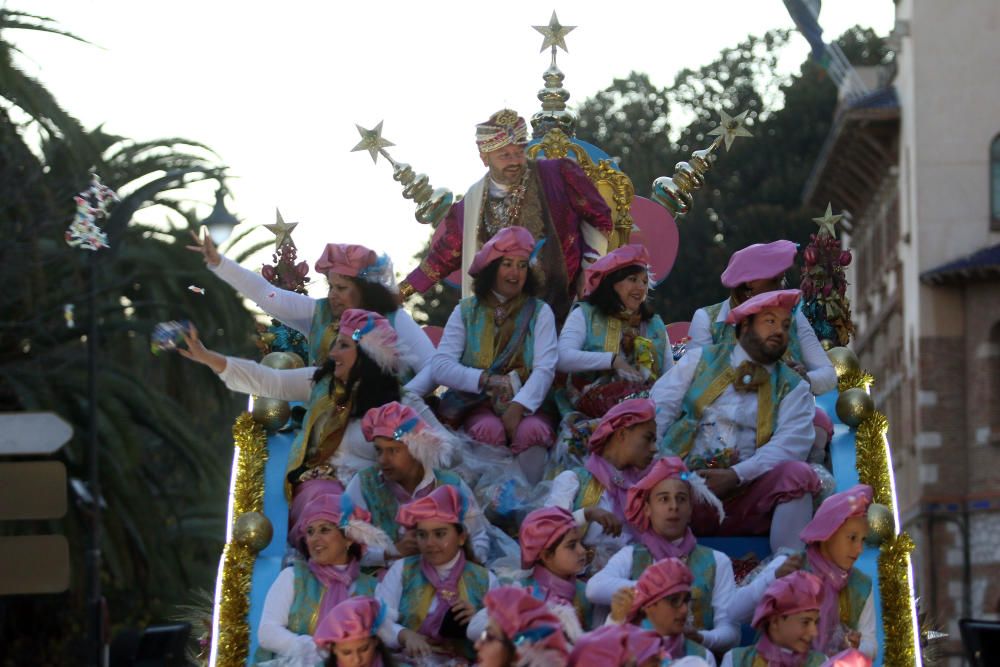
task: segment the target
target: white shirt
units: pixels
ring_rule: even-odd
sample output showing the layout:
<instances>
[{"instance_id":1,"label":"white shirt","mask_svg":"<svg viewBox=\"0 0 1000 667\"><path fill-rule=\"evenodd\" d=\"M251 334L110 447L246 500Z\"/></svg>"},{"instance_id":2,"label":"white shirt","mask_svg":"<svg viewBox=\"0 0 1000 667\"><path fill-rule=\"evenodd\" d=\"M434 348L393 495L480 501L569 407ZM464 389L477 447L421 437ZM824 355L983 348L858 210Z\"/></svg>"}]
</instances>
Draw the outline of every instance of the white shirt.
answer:
<instances>
[{"instance_id":1,"label":"white shirt","mask_svg":"<svg viewBox=\"0 0 1000 667\"><path fill-rule=\"evenodd\" d=\"M487 522L475 496L464 480L460 480L459 488L467 502L464 524L470 538L473 551L480 562L486 562L489 552L489 536L487 530ZM368 506L362 491L360 477L356 474L347 486L345 491L357 507L368 511ZM382 548L368 546L361 565L370 566L381 566L387 563L386 554ZM411 497L423 489L434 486L437 482L434 473L425 471L425 475L414 491ZM398 551L392 547L387 554L391 557L398 557ZM402 536L403 530L400 526L400 534L388 536L395 541Z\"/></svg>"},{"instance_id":2,"label":"white shirt","mask_svg":"<svg viewBox=\"0 0 1000 667\"><path fill-rule=\"evenodd\" d=\"M822 347L808 319L799 308L795 313L799 341L812 393L816 395L823 395L837 387L837 376L827 353ZM713 344L710 318L706 308L697 309L692 319L688 333L690 340L687 347L689 352L694 349ZM724 322L730 311L730 300L725 300L715 322Z\"/></svg>"},{"instance_id":3,"label":"white shirt","mask_svg":"<svg viewBox=\"0 0 1000 667\"><path fill-rule=\"evenodd\" d=\"M526 408L525 414L531 414L539 408L545 399L554 377L558 354L555 320L551 308L543 302L536 315L534 326L534 342L532 368L529 376L513 399ZM432 362L434 382L456 390L473 393L479 392L479 382L483 370L465 366L460 362L466 346L466 334L459 304L452 312L445 327L435 356Z\"/></svg>"},{"instance_id":4,"label":"white shirt","mask_svg":"<svg viewBox=\"0 0 1000 667\"><path fill-rule=\"evenodd\" d=\"M218 267L209 267L212 272L247 298L254 301L266 314L309 337L316 301L313 297L276 287L270 283L258 273L247 269L223 256ZM401 351L414 364L413 369L417 374L406 386L422 397L432 390L430 371L421 376L420 372L428 366L436 351L432 343L423 330L404 309L400 308L393 319Z\"/></svg>"},{"instance_id":5,"label":"white shirt","mask_svg":"<svg viewBox=\"0 0 1000 667\"><path fill-rule=\"evenodd\" d=\"M721 652L737 645L740 638L740 630L730 610L731 602L735 589L734 575L731 560L723 553L713 550L716 564L714 585L712 590L713 628L700 631L703 637L702 645L714 651ZM635 587L636 581L631 578L632 563L634 547L628 544L611 557L607 564L587 582L586 593L588 599L595 604L610 605L612 597L619 589Z\"/></svg>"},{"instance_id":6,"label":"white shirt","mask_svg":"<svg viewBox=\"0 0 1000 667\"><path fill-rule=\"evenodd\" d=\"M750 623L754 610L762 598L767 588L775 579L776 570L787 560L787 555L779 554L762 570L750 581L738 586L732 600L731 609L734 620L738 623ZM877 647L876 622L873 596L871 592L864 604L859 620L857 631L862 635L858 649L874 660L877 654Z\"/></svg>"},{"instance_id":7,"label":"white shirt","mask_svg":"<svg viewBox=\"0 0 1000 667\"><path fill-rule=\"evenodd\" d=\"M706 407L700 421L690 455L704 453L727 447L734 448L739 454L739 462L732 467L744 484L759 477L779 463L790 460L805 461L812 446L815 433L812 424L815 411L815 403L806 382L799 382L780 403L774 431L769 441L760 447L756 447L757 397L756 392L737 392L730 384L713 403ZM693 380L695 371L701 359L702 348L687 351L670 372L660 378L653 386L650 397L656 404L657 440L661 440L667 430L681 414L683 400ZM735 368L750 358L738 343L733 349L730 359L731 366ZM766 367L774 373L774 364Z\"/></svg>"},{"instance_id":8,"label":"white shirt","mask_svg":"<svg viewBox=\"0 0 1000 667\"><path fill-rule=\"evenodd\" d=\"M404 560L400 559L393 564L377 587L375 597L385 603L392 612L394 617L398 619L402 590L402 581ZM487 628L487 617L483 610L478 610L468 624L467 636L471 639L476 638ZM389 648L396 649L400 647L398 638L401 631L407 629L417 632L418 628L407 628L397 623L392 623L392 637L385 642ZM460 554L456 554L454 558L444 565L435 568L441 578L447 577L457 562ZM499 584L494 574L489 572L488 590L496 588ZM428 610L428 614L432 613L437 607L439 603L436 595L432 600Z\"/></svg>"},{"instance_id":9,"label":"white shirt","mask_svg":"<svg viewBox=\"0 0 1000 667\"><path fill-rule=\"evenodd\" d=\"M559 507L572 512L577 525L586 525L585 508L573 511L574 501L580 487L579 478L571 469L561 473L554 478L547 500L543 506L550 507ZM591 522L583 539L584 544L595 549L594 567L601 567L611 555L631 542L631 538L626 528L623 515L618 517L623 523L623 531L618 537L604 533L602 526L596 522ZM616 513L611 496L605 488L594 506L614 514Z\"/></svg>"},{"instance_id":10,"label":"white shirt","mask_svg":"<svg viewBox=\"0 0 1000 667\"><path fill-rule=\"evenodd\" d=\"M557 370L566 373L611 370L614 353L601 351L587 351L583 350L588 333L584 314L580 308L573 308L563 325L558 341L558 359ZM673 365L673 356L668 338L666 345L667 349L663 351L664 367L661 374L665 374Z\"/></svg>"}]
</instances>

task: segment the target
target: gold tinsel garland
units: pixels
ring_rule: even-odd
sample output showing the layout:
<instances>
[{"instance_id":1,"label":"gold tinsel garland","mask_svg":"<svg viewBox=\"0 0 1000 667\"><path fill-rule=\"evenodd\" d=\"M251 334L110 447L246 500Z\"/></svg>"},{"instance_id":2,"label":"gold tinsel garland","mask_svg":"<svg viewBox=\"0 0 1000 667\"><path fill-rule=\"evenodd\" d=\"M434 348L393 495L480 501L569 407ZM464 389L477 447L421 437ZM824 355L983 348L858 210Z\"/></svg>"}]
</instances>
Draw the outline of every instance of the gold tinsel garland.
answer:
<instances>
[{"instance_id":1,"label":"gold tinsel garland","mask_svg":"<svg viewBox=\"0 0 1000 667\"><path fill-rule=\"evenodd\" d=\"M225 547L221 590L220 594L217 651L217 665L224 667L238 667L246 664L250 645L250 632L248 623L249 599L252 575L256 554L246 546L230 541ZM267 458L267 439L263 428L253 420L249 413L242 413L233 425L234 444L239 450L234 482L232 518L234 522L245 512L263 512L264 469Z\"/></svg>"},{"instance_id":2,"label":"gold tinsel garland","mask_svg":"<svg viewBox=\"0 0 1000 667\"><path fill-rule=\"evenodd\" d=\"M902 533L882 542L878 562L878 574L884 639L883 654L885 667L912 667L917 664L909 565L909 555L915 546L907 533ZM886 435L889 425L885 414L875 411L858 426L856 433L856 465L860 482L873 487L873 501L882 504L893 510L894 504L891 465L887 450ZM852 388L868 389L875 379L866 371L862 370L844 375L839 382L840 392Z\"/></svg>"}]
</instances>

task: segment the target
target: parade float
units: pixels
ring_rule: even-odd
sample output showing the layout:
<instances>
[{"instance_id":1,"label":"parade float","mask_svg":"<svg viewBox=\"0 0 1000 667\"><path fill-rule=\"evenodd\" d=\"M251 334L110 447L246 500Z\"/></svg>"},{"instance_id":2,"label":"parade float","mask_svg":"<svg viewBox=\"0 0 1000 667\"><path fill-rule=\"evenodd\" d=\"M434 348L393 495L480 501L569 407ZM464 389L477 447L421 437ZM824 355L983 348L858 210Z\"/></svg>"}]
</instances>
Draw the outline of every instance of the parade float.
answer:
<instances>
[{"instance_id":1,"label":"parade float","mask_svg":"<svg viewBox=\"0 0 1000 667\"><path fill-rule=\"evenodd\" d=\"M828 207L807 247L801 250L803 309L827 350L839 377L837 389L817 398L817 404L833 417L835 428L826 465L820 472L824 496L862 482L874 488L874 502L868 513L870 532L868 543L856 566L874 581L879 650L876 664L911 667L921 662L910 553L914 543L900 530L886 417L875 410L869 390L875 379L859 365L857 357L846 347L853 332L843 270L852 260L850 252L840 247L836 225L839 218ZM286 462L295 434L295 419L301 408L273 398L254 398L248 411L238 416L233 426L234 451L227 515L227 534L216 586L208 656L209 664L229 667L251 663L257 646L256 630L267 591L284 564L287 555L288 509L285 493ZM746 114L713 109L721 118L709 144L675 166L674 174L654 180L649 198L635 195L635 186L610 155L574 135L575 118L565 105L569 97L556 58L571 27L560 25L554 13L548 25L535 27L545 37L542 49L551 53L551 64L543 73L544 87L537 93L542 107L531 117L534 134L528 148L529 157L573 158L583 169L611 208L614 224L609 250L627 243L643 243L651 253L653 275L666 276L684 242L684 215L696 205L697 192L711 177L712 166L739 137L753 138L744 123ZM371 129L359 128L361 140L354 150L367 151L376 163L383 156L405 196L416 204L416 221L434 228L456 199L450 190L432 187L429 177L390 156L380 123ZM277 235L274 257L260 272L275 286L305 293L307 266L297 261L290 226L280 218L268 228ZM305 351L301 335L276 321L259 331L264 364L277 369L303 366ZM767 537L705 538L707 544L729 555L744 574L770 553ZM686 323L678 322L669 326L675 357L683 355ZM452 275L449 281L460 284L460 276Z\"/></svg>"}]
</instances>

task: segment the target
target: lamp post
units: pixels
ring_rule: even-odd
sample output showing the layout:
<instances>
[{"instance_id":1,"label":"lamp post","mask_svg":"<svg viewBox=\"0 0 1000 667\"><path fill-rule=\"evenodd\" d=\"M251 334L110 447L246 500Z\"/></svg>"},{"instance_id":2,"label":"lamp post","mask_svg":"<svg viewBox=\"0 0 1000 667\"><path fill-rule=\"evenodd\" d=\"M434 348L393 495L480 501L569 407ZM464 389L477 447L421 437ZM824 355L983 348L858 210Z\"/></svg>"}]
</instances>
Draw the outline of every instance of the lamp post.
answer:
<instances>
[{"instance_id":1,"label":"lamp post","mask_svg":"<svg viewBox=\"0 0 1000 667\"><path fill-rule=\"evenodd\" d=\"M218 245L228 239L231 234L234 227L240 223L239 219L227 210L225 205L224 198L227 192L223 185L216 190L216 201L213 209L209 216L202 221L202 225L206 227L214 243Z\"/></svg>"}]
</instances>

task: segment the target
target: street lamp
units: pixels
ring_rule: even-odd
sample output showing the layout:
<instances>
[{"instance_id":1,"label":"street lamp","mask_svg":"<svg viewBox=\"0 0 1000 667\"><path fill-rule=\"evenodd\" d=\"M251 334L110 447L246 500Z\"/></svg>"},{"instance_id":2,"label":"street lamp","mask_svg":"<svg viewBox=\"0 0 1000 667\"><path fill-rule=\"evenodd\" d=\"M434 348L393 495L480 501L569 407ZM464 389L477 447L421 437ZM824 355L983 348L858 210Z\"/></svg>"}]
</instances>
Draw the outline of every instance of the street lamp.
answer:
<instances>
[{"instance_id":1,"label":"street lamp","mask_svg":"<svg viewBox=\"0 0 1000 667\"><path fill-rule=\"evenodd\" d=\"M225 186L220 186L216 192L216 201L213 209L209 216L201 222L206 227L214 243L218 245L228 239L232 232L234 227L240 223L239 219L227 210L224 200L226 192Z\"/></svg>"}]
</instances>

